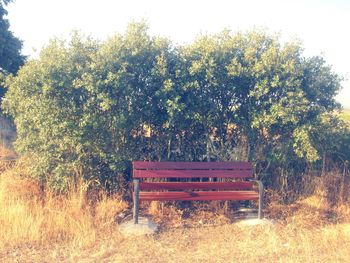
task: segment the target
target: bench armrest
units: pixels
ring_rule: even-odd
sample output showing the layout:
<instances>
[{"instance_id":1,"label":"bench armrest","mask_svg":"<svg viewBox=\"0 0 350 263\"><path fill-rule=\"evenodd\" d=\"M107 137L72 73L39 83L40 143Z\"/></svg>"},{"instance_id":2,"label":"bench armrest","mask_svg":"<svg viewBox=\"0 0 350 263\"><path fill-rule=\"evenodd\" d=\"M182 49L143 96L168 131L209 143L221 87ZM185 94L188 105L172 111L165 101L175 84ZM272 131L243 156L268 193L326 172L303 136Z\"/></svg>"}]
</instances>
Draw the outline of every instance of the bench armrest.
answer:
<instances>
[{"instance_id":1,"label":"bench armrest","mask_svg":"<svg viewBox=\"0 0 350 263\"><path fill-rule=\"evenodd\" d=\"M263 192L264 188L264 186L262 182L262 181L254 179L248 179L248 181L254 182L258 184L259 189L259 193L260 191Z\"/></svg>"}]
</instances>

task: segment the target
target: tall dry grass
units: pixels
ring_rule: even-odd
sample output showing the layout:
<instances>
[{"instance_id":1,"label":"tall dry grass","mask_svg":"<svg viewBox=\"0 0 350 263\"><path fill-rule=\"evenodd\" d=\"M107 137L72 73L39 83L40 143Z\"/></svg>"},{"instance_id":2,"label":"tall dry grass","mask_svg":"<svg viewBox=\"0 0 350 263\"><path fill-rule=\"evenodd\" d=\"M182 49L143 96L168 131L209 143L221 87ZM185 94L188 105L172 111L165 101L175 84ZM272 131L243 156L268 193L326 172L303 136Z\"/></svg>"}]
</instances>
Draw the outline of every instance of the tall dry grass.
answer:
<instances>
[{"instance_id":1,"label":"tall dry grass","mask_svg":"<svg viewBox=\"0 0 350 263\"><path fill-rule=\"evenodd\" d=\"M314 193L290 205L283 205L278 201L279 195L275 193L268 193L269 204L265 210L265 215L272 222L256 226L247 226L239 223L233 210L222 203L197 203L182 207L169 203L153 203L143 206L142 214L149 216L160 225L160 231L153 236L139 237L126 237L121 234L116 219L116 215L129 210L130 205L117 196L109 196L104 192L94 193L94 198L88 196L87 187L82 182L65 196L56 196L48 190L43 191L38 183L27 176L26 165L19 161L15 163L1 160L0 187L0 262L350 262L350 207L346 181L341 174L327 174L308 183L314 183Z\"/></svg>"},{"instance_id":2,"label":"tall dry grass","mask_svg":"<svg viewBox=\"0 0 350 263\"><path fill-rule=\"evenodd\" d=\"M20 165L13 165L9 168L8 161L1 161L0 165L7 166L7 170L0 174L0 224L1 228L0 235L0 249L11 246L17 246L29 244L34 245L53 244L62 242L70 245L74 247L82 247L94 244L100 234L114 230L116 226L115 221L116 215L126 209L127 205L121 198L117 196L111 197L102 192L97 194L93 203L87 196L87 186L82 182L65 196L57 196L48 190L44 191L36 181L32 180L25 176L26 170Z\"/></svg>"}]
</instances>

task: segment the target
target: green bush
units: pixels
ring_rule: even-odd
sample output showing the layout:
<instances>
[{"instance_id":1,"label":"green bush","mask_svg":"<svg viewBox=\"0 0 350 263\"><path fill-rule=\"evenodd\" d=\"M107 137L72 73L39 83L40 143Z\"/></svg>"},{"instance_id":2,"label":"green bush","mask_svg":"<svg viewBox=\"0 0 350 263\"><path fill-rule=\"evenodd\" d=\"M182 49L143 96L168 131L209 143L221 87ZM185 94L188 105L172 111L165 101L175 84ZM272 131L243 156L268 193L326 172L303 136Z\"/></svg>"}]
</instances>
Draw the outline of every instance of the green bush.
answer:
<instances>
[{"instance_id":1,"label":"green bush","mask_svg":"<svg viewBox=\"0 0 350 263\"><path fill-rule=\"evenodd\" d=\"M330 133L330 129L322 129L322 118L340 107L333 99L340 88L340 79L320 57L305 58L302 54L302 47L297 43L280 44L278 38L258 31L233 34L226 31L216 35L199 36L194 43L184 46L173 46L169 40L150 36L144 23L129 25L125 33L100 42L74 34L70 41L53 40L41 52L39 58L27 62L16 77L10 77L7 81L8 90L3 103L4 110L14 118L18 135L15 145L18 153L32 155L33 175L48 183L59 191L66 188L69 181L82 177L103 186L114 187L127 179L131 160L184 160L189 161L246 159L255 162L261 171L274 167L291 167L293 163L307 164L320 159L325 141L324 131Z\"/></svg>"}]
</instances>

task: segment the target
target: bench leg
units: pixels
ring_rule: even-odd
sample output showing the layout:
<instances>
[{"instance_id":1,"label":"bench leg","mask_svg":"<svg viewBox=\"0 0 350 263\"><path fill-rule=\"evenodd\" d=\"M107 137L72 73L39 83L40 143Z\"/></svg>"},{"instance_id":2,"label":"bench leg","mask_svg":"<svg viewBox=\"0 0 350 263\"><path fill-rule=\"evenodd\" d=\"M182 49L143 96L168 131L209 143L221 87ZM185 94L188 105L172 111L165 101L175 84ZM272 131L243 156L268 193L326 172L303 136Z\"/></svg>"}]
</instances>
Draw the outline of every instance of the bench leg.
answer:
<instances>
[{"instance_id":1,"label":"bench leg","mask_svg":"<svg viewBox=\"0 0 350 263\"><path fill-rule=\"evenodd\" d=\"M259 186L259 196L258 213L258 218L261 219L263 218L262 212L263 206L263 199L264 187L262 182L261 181L257 181L257 182Z\"/></svg>"},{"instance_id":2,"label":"bench leg","mask_svg":"<svg viewBox=\"0 0 350 263\"><path fill-rule=\"evenodd\" d=\"M133 220L134 224L138 224L139 210L139 193L140 189L139 185L139 181L138 179L134 179L133 182L134 189L133 194Z\"/></svg>"},{"instance_id":3,"label":"bench leg","mask_svg":"<svg viewBox=\"0 0 350 263\"><path fill-rule=\"evenodd\" d=\"M263 217L262 213L263 205L263 200L264 188L263 183L259 180L251 179L248 181L250 181L254 182L258 184L259 195L258 206L258 219L262 219Z\"/></svg>"}]
</instances>

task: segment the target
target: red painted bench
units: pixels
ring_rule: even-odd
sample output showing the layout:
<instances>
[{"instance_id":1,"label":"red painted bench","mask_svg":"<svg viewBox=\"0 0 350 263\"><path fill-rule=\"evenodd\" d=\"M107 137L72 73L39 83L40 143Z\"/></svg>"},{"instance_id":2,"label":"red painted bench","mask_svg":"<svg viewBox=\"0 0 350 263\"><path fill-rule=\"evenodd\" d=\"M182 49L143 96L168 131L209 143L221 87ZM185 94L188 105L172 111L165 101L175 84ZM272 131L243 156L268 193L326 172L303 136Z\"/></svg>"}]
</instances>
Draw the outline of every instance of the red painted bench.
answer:
<instances>
[{"instance_id":1,"label":"red painted bench","mask_svg":"<svg viewBox=\"0 0 350 263\"><path fill-rule=\"evenodd\" d=\"M258 218L262 219L263 191L263 184L259 181L253 179L253 172L252 165L248 162L157 162L133 161L133 215L134 223L138 224L139 207L139 203L145 201L161 201L196 200L258 200ZM178 180L176 182L158 181L161 179L166 180L171 178ZM217 181L208 181L210 178L217 178ZM152 179L152 182L142 180L144 179ZM257 183L257 187L253 186Z\"/></svg>"}]
</instances>

